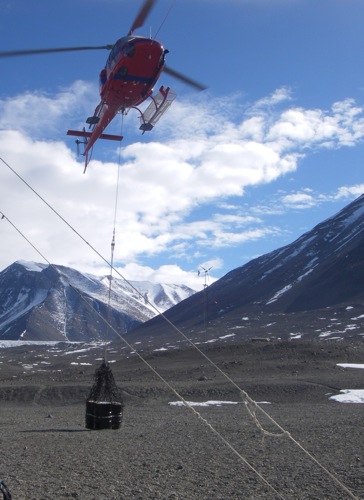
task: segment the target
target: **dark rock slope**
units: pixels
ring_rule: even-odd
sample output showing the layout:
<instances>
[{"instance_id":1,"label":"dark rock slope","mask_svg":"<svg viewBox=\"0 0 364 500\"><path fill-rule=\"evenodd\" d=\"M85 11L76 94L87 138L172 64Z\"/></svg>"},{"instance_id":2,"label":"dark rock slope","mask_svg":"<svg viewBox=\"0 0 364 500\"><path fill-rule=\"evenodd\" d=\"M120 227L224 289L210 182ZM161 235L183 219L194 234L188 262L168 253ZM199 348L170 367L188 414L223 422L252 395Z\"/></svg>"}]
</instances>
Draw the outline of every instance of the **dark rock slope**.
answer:
<instances>
[{"instance_id":1,"label":"dark rock slope","mask_svg":"<svg viewBox=\"0 0 364 500\"><path fill-rule=\"evenodd\" d=\"M337 214L321 223L289 245L255 259L245 265L233 270L206 289L183 301L168 311L167 317L174 324L191 328L217 325L219 329L238 329L246 335L265 334L274 330L276 336L317 332L322 336L325 329L329 329L329 334L346 333L361 335L363 330L359 316L364 313L364 194ZM160 316L143 325L138 331L148 334L148 330L154 334L165 329L166 323ZM329 328L329 322L338 320L334 315L346 315L341 329ZM327 320L324 329L317 325L318 318ZM270 328L271 324L278 324L280 328Z\"/></svg>"}]
</instances>

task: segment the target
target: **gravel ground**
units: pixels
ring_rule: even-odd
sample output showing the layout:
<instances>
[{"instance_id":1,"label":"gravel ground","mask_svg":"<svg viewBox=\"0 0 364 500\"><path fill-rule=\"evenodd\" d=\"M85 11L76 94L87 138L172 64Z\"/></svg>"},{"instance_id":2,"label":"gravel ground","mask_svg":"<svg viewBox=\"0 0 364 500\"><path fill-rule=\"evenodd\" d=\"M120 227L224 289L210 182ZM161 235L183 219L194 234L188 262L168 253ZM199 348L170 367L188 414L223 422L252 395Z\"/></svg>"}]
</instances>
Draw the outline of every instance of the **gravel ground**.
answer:
<instances>
[{"instance_id":1,"label":"gravel ground","mask_svg":"<svg viewBox=\"0 0 364 500\"><path fill-rule=\"evenodd\" d=\"M238 404L190 408L169 405L178 398L143 363L132 357L115 356L113 370L117 383L123 389L125 408L121 429L96 431L85 429L85 402L97 364L77 366L70 356L51 355L42 348L32 352L27 349L2 349L0 355L0 441L1 445L0 476L8 485L15 500L30 500L74 498L81 499L184 499L329 499L364 498L363 405L335 403L328 396L345 388L363 388L363 370L339 370L336 364L342 362L364 362L364 345L298 343L293 347L285 343L263 346L247 344L208 348L207 355L259 403L258 420L267 432L263 432L249 413L236 388L189 349L172 352L146 355L149 363L188 401L222 400L234 401ZM24 371L23 367L37 359L47 363L45 371ZM271 436L280 432L265 412L290 434ZM307 453L316 458L318 465ZM93 359L101 353L93 353Z\"/></svg>"}]
</instances>

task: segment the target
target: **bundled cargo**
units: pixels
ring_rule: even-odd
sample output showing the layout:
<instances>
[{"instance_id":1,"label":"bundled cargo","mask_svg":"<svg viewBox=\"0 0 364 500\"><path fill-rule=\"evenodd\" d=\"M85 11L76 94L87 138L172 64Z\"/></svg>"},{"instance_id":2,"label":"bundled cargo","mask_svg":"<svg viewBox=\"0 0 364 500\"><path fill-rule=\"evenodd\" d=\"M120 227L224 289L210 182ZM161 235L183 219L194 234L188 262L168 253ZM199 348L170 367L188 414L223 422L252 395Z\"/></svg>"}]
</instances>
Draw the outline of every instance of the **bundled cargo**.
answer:
<instances>
[{"instance_id":1,"label":"bundled cargo","mask_svg":"<svg viewBox=\"0 0 364 500\"><path fill-rule=\"evenodd\" d=\"M109 429L119 429L121 425L122 421L124 404L122 400L121 393L116 384L111 369L105 360L100 367L96 370L94 382L86 402L86 428L94 430Z\"/></svg>"}]
</instances>

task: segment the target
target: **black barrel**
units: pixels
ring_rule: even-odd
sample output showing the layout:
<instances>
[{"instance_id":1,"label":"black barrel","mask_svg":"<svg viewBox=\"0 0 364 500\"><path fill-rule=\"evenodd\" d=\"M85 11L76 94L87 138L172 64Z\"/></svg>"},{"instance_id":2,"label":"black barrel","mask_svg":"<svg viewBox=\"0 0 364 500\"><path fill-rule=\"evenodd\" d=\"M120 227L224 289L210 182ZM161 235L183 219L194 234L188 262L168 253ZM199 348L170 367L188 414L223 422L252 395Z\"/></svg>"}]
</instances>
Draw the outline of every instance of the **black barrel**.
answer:
<instances>
[{"instance_id":1,"label":"black barrel","mask_svg":"<svg viewBox=\"0 0 364 500\"><path fill-rule=\"evenodd\" d=\"M110 402L90 401L86 401L86 428L94 430L111 429L119 429L122 423L123 411L123 404L119 402Z\"/></svg>"}]
</instances>

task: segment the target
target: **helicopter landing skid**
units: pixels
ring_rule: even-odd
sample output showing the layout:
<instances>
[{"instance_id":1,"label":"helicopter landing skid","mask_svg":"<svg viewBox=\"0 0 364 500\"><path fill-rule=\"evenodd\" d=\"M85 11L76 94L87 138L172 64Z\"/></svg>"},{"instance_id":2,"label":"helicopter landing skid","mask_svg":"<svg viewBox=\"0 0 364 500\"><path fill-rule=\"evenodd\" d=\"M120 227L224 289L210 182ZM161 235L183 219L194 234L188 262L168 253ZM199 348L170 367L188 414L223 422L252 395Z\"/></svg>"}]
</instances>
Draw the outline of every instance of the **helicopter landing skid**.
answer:
<instances>
[{"instance_id":1,"label":"helicopter landing skid","mask_svg":"<svg viewBox=\"0 0 364 500\"><path fill-rule=\"evenodd\" d=\"M141 122L139 129L143 131L143 135L147 131L151 131L161 116L165 113L176 97L176 93L168 87L166 89L162 86L161 86L158 93L154 96L151 96L152 101L144 112L145 113L140 112L141 114L140 118Z\"/></svg>"}]
</instances>

